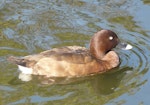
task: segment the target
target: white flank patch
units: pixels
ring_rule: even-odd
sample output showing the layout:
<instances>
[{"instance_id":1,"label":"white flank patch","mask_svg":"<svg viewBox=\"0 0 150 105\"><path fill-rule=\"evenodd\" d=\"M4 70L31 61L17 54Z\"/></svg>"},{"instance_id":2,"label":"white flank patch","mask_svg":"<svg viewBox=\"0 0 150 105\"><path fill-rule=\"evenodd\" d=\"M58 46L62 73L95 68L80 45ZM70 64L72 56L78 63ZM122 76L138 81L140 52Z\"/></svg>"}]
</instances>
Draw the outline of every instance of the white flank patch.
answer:
<instances>
[{"instance_id":1,"label":"white flank patch","mask_svg":"<svg viewBox=\"0 0 150 105\"><path fill-rule=\"evenodd\" d=\"M20 65L18 65L18 69L24 74L32 74L32 70L33 72L32 68L25 67Z\"/></svg>"},{"instance_id":2,"label":"white flank patch","mask_svg":"<svg viewBox=\"0 0 150 105\"><path fill-rule=\"evenodd\" d=\"M133 48L130 44L127 44L125 48L125 50L129 50Z\"/></svg>"}]
</instances>

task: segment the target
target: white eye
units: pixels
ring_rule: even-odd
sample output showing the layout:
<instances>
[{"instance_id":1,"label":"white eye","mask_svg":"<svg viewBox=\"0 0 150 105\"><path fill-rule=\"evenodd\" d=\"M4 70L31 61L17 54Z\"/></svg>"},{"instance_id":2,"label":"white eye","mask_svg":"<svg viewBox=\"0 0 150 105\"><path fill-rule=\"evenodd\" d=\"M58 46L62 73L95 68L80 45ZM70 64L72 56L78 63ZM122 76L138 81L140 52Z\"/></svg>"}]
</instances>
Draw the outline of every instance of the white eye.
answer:
<instances>
[{"instance_id":1,"label":"white eye","mask_svg":"<svg viewBox=\"0 0 150 105\"><path fill-rule=\"evenodd\" d=\"M109 40L113 40L113 37L111 36L110 35Z\"/></svg>"}]
</instances>

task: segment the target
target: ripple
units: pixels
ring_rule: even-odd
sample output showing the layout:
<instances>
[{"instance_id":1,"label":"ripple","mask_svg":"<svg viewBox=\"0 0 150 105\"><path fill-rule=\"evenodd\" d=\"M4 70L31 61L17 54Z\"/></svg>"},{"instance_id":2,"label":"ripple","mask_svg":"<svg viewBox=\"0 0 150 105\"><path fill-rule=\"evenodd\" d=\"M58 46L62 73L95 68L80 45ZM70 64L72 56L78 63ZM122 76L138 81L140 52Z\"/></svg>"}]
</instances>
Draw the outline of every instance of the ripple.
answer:
<instances>
[{"instance_id":1,"label":"ripple","mask_svg":"<svg viewBox=\"0 0 150 105\"><path fill-rule=\"evenodd\" d=\"M148 62L150 61L148 51L149 53L149 50L147 46L149 42L147 41L148 39L147 37L139 32L140 33L134 32L129 32L129 34L128 34L130 38L129 38L126 36L121 37L121 41L123 39L127 41L127 42L133 46L133 49L129 50L130 51L125 51L119 50L118 52L121 60L121 64L120 65L119 70L123 71L125 74L121 81L117 89L116 87L117 93L119 93L125 92L131 95L133 95L139 91L140 91L140 87L144 85L148 82L147 78L144 77L144 75L148 72L149 66ZM123 93L122 95L119 97L123 97Z\"/></svg>"},{"instance_id":2,"label":"ripple","mask_svg":"<svg viewBox=\"0 0 150 105\"><path fill-rule=\"evenodd\" d=\"M37 95L31 96L27 98L21 99L15 102L10 103L7 105L13 105L26 103L27 100L30 100L30 103L40 103L50 101L62 100L72 95L73 93L74 95L74 92L71 92L67 93L61 96L62 95L58 95L49 97L44 97Z\"/></svg>"},{"instance_id":3,"label":"ripple","mask_svg":"<svg viewBox=\"0 0 150 105\"><path fill-rule=\"evenodd\" d=\"M148 63L149 61L148 56L149 48L148 50L147 45L149 45L149 41L146 40L148 40L147 37L139 32L140 33L134 32L124 32L128 34L128 35L127 38L125 34L123 37L122 35L121 40L123 39L127 41L127 43L131 44L133 47L134 48L128 51L119 51L120 57L122 59L122 63L121 63L120 67L125 67L127 64L130 68L131 67L135 70L139 71L139 72L148 67ZM128 38L129 35L130 38Z\"/></svg>"}]
</instances>

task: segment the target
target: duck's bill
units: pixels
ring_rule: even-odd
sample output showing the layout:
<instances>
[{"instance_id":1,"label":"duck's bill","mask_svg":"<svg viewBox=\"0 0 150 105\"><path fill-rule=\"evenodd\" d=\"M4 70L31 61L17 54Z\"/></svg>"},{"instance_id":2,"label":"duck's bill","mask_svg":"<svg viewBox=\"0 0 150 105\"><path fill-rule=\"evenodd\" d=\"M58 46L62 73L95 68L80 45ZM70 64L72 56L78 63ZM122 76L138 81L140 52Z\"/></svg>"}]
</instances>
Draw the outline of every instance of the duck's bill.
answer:
<instances>
[{"instance_id":1,"label":"duck's bill","mask_svg":"<svg viewBox=\"0 0 150 105\"><path fill-rule=\"evenodd\" d=\"M129 50L133 48L132 45L124 43L118 43L120 44L116 47L123 49L121 50Z\"/></svg>"}]
</instances>

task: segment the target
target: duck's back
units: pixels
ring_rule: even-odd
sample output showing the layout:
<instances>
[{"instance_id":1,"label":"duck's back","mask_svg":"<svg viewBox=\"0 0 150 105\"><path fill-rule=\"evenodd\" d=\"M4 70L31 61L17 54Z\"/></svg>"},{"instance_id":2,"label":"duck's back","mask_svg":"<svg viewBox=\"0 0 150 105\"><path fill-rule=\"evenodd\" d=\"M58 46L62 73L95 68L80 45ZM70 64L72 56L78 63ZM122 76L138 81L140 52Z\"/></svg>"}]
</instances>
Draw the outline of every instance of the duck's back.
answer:
<instances>
[{"instance_id":1,"label":"duck's back","mask_svg":"<svg viewBox=\"0 0 150 105\"><path fill-rule=\"evenodd\" d=\"M54 76L58 77L69 76L74 76L87 75L92 68L91 67L95 68L94 67L95 64L97 64L95 60L91 55L89 51L89 50L84 47L76 46L68 46L66 47L56 48L42 52L38 54L26 56L22 58L18 59L13 58L13 60L16 64L24 67L31 68L32 70L32 74L39 75Z\"/></svg>"},{"instance_id":2,"label":"duck's back","mask_svg":"<svg viewBox=\"0 0 150 105\"><path fill-rule=\"evenodd\" d=\"M49 57L54 59L58 61L65 61L71 63L84 64L92 61L92 58L90 53L89 50L84 47L76 46L66 46L68 47L55 48L51 50L45 51L39 54L45 57Z\"/></svg>"}]
</instances>

